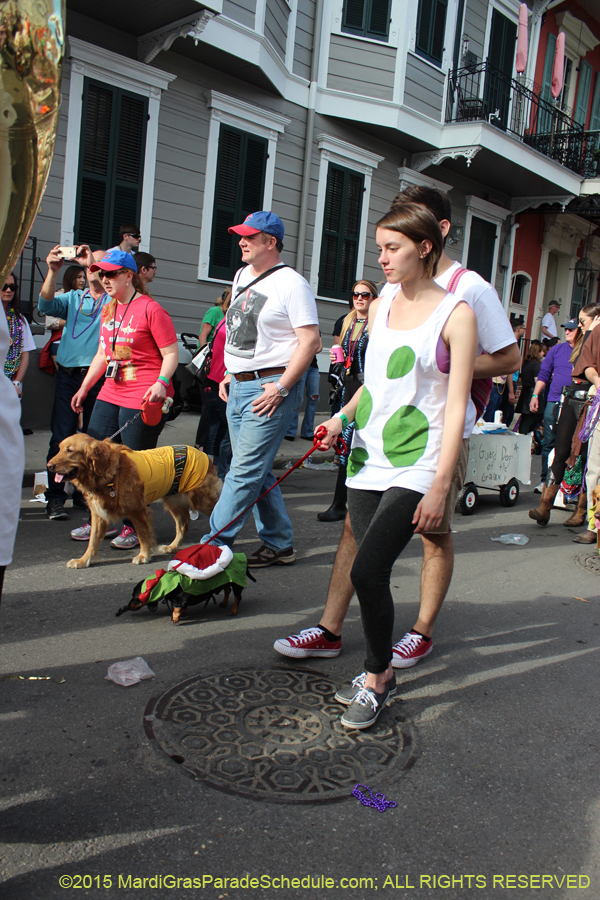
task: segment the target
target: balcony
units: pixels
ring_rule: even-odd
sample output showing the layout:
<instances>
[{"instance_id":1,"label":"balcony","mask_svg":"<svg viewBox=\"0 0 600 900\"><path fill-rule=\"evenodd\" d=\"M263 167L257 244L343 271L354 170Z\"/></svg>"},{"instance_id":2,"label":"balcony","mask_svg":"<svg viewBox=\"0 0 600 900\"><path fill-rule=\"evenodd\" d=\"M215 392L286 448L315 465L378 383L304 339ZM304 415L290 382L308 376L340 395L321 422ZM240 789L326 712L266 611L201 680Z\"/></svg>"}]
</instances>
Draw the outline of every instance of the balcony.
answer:
<instances>
[{"instance_id":1,"label":"balcony","mask_svg":"<svg viewBox=\"0 0 600 900\"><path fill-rule=\"evenodd\" d=\"M484 122L505 132L584 178L600 177L600 131L586 131L553 102L542 99L539 92L506 75L488 62L471 65L449 72L445 119L446 123Z\"/></svg>"}]
</instances>

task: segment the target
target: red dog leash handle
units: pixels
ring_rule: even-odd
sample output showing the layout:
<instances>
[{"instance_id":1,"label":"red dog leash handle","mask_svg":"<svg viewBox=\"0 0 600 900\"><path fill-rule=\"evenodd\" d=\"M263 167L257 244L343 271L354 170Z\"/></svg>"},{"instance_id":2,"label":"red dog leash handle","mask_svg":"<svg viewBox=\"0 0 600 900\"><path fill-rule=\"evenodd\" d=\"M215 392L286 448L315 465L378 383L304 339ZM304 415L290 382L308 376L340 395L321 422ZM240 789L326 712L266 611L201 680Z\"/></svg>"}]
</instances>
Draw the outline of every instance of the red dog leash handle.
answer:
<instances>
[{"instance_id":1,"label":"red dog leash handle","mask_svg":"<svg viewBox=\"0 0 600 900\"><path fill-rule=\"evenodd\" d=\"M304 456L300 459L283 474L275 483L225 526L202 543L208 543L212 541L227 529L232 524L247 513L250 509L272 490L277 486L297 468L313 453L317 450L325 451L330 448L321 445L321 440L326 436L327 432L324 426L320 426L314 434L313 441L313 445ZM346 443L340 435L333 446L338 455L347 455L348 451Z\"/></svg>"}]
</instances>

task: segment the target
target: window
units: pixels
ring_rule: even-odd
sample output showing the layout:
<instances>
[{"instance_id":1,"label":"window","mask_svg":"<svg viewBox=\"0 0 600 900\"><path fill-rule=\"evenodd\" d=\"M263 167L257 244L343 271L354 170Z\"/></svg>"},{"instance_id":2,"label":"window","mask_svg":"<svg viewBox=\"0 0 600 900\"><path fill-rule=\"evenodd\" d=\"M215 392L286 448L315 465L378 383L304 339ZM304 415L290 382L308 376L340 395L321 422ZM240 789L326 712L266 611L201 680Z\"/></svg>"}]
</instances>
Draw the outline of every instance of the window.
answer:
<instances>
[{"instance_id":1,"label":"window","mask_svg":"<svg viewBox=\"0 0 600 900\"><path fill-rule=\"evenodd\" d=\"M388 41L390 14L390 0L344 0L342 31L348 33L383 41Z\"/></svg>"},{"instance_id":2,"label":"window","mask_svg":"<svg viewBox=\"0 0 600 900\"><path fill-rule=\"evenodd\" d=\"M222 124L220 128L215 194L211 238L209 277L230 282L241 264L241 253L238 246L239 236L228 234L228 227L243 221L248 214L263 208L263 201L268 143L266 139L252 135Z\"/></svg>"},{"instance_id":3,"label":"window","mask_svg":"<svg viewBox=\"0 0 600 900\"><path fill-rule=\"evenodd\" d=\"M88 243L94 249L111 247L118 243L120 225L129 222L140 222L147 116L147 99L85 78L75 223L75 238L77 243Z\"/></svg>"},{"instance_id":4,"label":"window","mask_svg":"<svg viewBox=\"0 0 600 900\"><path fill-rule=\"evenodd\" d=\"M482 278L491 283L494 266L497 227L495 223L473 216L471 220L469 247L467 262L467 268L476 271Z\"/></svg>"},{"instance_id":5,"label":"window","mask_svg":"<svg viewBox=\"0 0 600 900\"><path fill-rule=\"evenodd\" d=\"M321 296L349 300L356 277L358 257L358 248L364 187L364 176L343 167L330 163L327 180L320 259L318 292Z\"/></svg>"},{"instance_id":6,"label":"window","mask_svg":"<svg viewBox=\"0 0 600 900\"><path fill-rule=\"evenodd\" d=\"M138 219L142 233L141 251L149 250L151 238L159 116L162 93L176 76L102 48L69 36L71 67L70 71L63 186L60 245L70 245L80 237L75 230L76 216L81 214L80 190L83 174L79 171L85 140L85 116L84 97L86 93L86 80L103 88L120 90L120 95L146 104L141 170L144 176ZM120 187L130 188L132 183L126 177ZM84 211L91 215L93 211L84 204ZM111 132L113 146L118 134ZM119 127L119 120L114 118L115 125ZM113 191L112 202L116 198ZM117 227L123 222L116 222Z\"/></svg>"},{"instance_id":7,"label":"window","mask_svg":"<svg viewBox=\"0 0 600 900\"><path fill-rule=\"evenodd\" d=\"M531 288L531 278L525 273L519 272L512 275L511 283L510 304L512 308L511 321L513 316L520 315L526 317L528 308Z\"/></svg>"},{"instance_id":8,"label":"window","mask_svg":"<svg viewBox=\"0 0 600 900\"><path fill-rule=\"evenodd\" d=\"M441 66L444 48L447 7L447 0L419 0L419 5L417 17L416 45L416 51L419 55Z\"/></svg>"},{"instance_id":9,"label":"window","mask_svg":"<svg viewBox=\"0 0 600 900\"><path fill-rule=\"evenodd\" d=\"M206 154L206 168L200 239L198 274L200 280L230 282L239 266L239 249L233 236L228 234L227 228L242 221L247 214L262 209L271 209L278 139L290 122L289 118L233 97L211 90L205 94L210 115L210 120Z\"/></svg>"}]
</instances>

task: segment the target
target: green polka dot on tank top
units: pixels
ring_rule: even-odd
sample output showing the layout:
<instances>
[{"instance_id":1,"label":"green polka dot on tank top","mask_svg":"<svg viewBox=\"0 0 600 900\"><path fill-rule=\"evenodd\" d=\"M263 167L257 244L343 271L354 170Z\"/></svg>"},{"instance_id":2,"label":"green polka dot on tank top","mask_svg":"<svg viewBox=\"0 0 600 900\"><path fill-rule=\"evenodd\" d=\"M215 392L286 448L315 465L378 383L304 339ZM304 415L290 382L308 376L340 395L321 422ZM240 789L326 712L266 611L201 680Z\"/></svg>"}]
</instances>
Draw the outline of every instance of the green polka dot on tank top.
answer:
<instances>
[{"instance_id":1,"label":"green polka dot on tank top","mask_svg":"<svg viewBox=\"0 0 600 900\"><path fill-rule=\"evenodd\" d=\"M412 465L423 456L427 445L429 425L427 418L420 410L413 406L403 406L390 417L384 426L382 431L383 443L383 452L392 465L399 468Z\"/></svg>"},{"instance_id":2,"label":"green polka dot on tank top","mask_svg":"<svg viewBox=\"0 0 600 900\"><path fill-rule=\"evenodd\" d=\"M357 447L352 450L348 460L347 469L348 478L357 474L364 466L366 461L370 457L366 449L361 447Z\"/></svg>"},{"instance_id":3,"label":"green polka dot on tank top","mask_svg":"<svg viewBox=\"0 0 600 900\"><path fill-rule=\"evenodd\" d=\"M387 378L392 379L402 378L410 372L415 364L415 354L411 347L407 346L403 346L395 349L389 357L387 368Z\"/></svg>"},{"instance_id":4,"label":"green polka dot on tank top","mask_svg":"<svg viewBox=\"0 0 600 900\"><path fill-rule=\"evenodd\" d=\"M371 396L366 387L363 387L358 406L355 415L355 426L358 430L365 427L371 414L373 406L373 401Z\"/></svg>"}]
</instances>

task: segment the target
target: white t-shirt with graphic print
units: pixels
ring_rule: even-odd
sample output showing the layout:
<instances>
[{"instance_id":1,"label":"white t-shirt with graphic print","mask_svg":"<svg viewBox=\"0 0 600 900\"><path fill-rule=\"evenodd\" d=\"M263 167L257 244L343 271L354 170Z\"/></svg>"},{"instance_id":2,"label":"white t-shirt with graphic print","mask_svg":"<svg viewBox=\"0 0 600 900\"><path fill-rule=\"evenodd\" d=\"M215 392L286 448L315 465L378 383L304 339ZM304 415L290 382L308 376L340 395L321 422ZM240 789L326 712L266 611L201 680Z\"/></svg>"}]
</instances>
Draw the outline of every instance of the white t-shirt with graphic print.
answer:
<instances>
[{"instance_id":1,"label":"white t-shirt with graphic print","mask_svg":"<svg viewBox=\"0 0 600 900\"><path fill-rule=\"evenodd\" d=\"M287 366L300 343L294 329L311 325L318 325L318 317L315 299L308 283L300 274L290 267L282 267L235 297L239 289L255 280L250 267L246 266L236 274L232 288L232 302L226 314L226 335L224 359L227 371L233 374L271 368Z\"/></svg>"}]
</instances>

